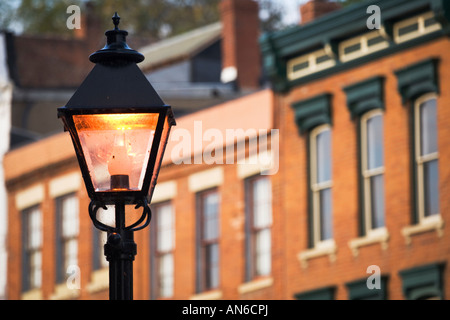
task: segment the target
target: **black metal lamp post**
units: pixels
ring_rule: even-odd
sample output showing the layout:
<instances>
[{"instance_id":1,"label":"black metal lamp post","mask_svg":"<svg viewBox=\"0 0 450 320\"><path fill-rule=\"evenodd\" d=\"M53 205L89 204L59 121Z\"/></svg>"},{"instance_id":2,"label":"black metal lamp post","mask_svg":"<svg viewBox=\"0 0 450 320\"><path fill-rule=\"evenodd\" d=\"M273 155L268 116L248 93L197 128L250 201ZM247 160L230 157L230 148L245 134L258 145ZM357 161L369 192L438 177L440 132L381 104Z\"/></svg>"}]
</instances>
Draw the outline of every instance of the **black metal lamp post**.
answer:
<instances>
[{"instance_id":1,"label":"black metal lamp post","mask_svg":"<svg viewBox=\"0 0 450 320\"><path fill-rule=\"evenodd\" d=\"M88 59L96 65L66 105L58 109L58 116L64 123L64 129L70 133L87 191L90 198L89 213L95 227L108 233L108 240L104 248L106 257L109 262L110 300L133 300L133 273L132 264L137 251L133 235L135 231L145 228L150 223L151 215L149 204L157 179L171 127L175 122L171 108L163 102L136 64L144 60L144 56L138 52L130 49L126 43L127 32L118 28L120 18L116 13L113 18L115 28L106 32L107 43L104 48L92 54ZM107 209L107 205L115 205L115 227L107 226L96 217L99 208ZM141 217L134 223L126 226L125 217L125 205L133 205L144 208Z\"/></svg>"}]
</instances>

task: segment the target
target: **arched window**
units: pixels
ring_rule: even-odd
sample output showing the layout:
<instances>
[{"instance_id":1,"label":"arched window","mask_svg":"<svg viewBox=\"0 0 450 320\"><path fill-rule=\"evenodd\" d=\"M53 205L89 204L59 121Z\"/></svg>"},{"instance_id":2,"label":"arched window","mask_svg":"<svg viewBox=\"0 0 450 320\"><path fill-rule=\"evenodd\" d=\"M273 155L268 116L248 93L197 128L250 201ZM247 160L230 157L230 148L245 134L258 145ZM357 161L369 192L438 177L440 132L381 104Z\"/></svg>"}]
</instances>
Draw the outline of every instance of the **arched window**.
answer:
<instances>
[{"instance_id":1,"label":"arched window","mask_svg":"<svg viewBox=\"0 0 450 320\"><path fill-rule=\"evenodd\" d=\"M414 127L415 159L416 165L417 205L419 223L438 217L440 212L439 201L439 159L437 129L437 98L436 94L432 93L423 96L416 100L414 106L414 118L415 120Z\"/></svg>"},{"instance_id":2,"label":"arched window","mask_svg":"<svg viewBox=\"0 0 450 320\"><path fill-rule=\"evenodd\" d=\"M327 124L316 127L310 133L310 169L312 200L313 228L313 239L315 247L333 238L332 194L331 190L332 186L332 168L331 145L331 127Z\"/></svg>"},{"instance_id":3,"label":"arched window","mask_svg":"<svg viewBox=\"0 0 450 320\"><path fill-rule=\"evenodd\" d=\"M384 151L383 118L383 112L379 109L375 109L364 114L361 118L361 173L363 181L362 185L363 189L364 217L364 224L365 234L372 232L385 226L385 204L384 181Z\"/></svg>"}]
</instances>

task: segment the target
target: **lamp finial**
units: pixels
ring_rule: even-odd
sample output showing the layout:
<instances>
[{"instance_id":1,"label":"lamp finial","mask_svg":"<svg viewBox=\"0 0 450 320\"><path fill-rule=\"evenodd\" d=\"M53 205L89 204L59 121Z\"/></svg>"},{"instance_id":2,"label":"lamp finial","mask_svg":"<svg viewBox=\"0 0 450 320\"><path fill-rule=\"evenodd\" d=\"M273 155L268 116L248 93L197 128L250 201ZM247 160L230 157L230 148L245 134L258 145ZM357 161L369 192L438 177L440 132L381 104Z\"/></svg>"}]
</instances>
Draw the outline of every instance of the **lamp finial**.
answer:
<instances>
[{"instance_id":1,"label":"lamp finial","mask_svg":"<svg viewBox=\"0 0 450 320\"><path fill-rule=\"evenodd\" d=\"M113 22L115 27L114 30L119 30L118 26L120 22L120 17L117 13L116 11L114 15L112 18Z\"/></svg>"},{"instance_id":2,"label":"lamp finial","mask_svg":"<svg viewBox=\"0 0 450 320\"><path fill-rule=\"evenodd\" d=\"M120 17L116 11L112 19L115 26L113 30L109 30L105 32L107 38L107 42L105 47L91 54L89 58L91 62L96 63L115 63L119 61L127 63L132 63L130 62L138 63L144 60L144 56L140 53L132 49L127 45L126 41L126 37L129 33L125 30L120 30L118 26L120 22Z\"/></svg>"}]
</instances>

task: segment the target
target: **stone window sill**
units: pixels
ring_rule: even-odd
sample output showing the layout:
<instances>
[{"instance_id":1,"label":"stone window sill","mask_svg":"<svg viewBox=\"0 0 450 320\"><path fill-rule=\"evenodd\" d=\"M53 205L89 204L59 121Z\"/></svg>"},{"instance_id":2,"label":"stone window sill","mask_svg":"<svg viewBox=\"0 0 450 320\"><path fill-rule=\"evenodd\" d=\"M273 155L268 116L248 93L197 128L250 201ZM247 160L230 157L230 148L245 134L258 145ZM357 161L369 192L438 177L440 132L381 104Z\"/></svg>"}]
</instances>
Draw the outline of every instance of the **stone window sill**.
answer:
<instances>
[{"instance_id":1,"label":"stone window sill","mask_svg":"<svg viewBox=\"0 0 450 320\"><path fill-rule=\"evenodd\" d=\"M109 288L109 269L110 268L107 267L100 269L93 272L91 277L91 281L88 285L88 291L91 293L95 293L101 291L110 289Z\"/></svg>"},{"instance_id":2,"label":"stone window sill","mask_svg":"<svg viewBox=\"0 0 450 320\"><path fill-rule=\"evenodd\" d=\"M303 251L298 254L298 258L303 268L308 268L308 260L324 256L329 256L330 262L334 262L336 260L336 256L337 248L334 240L327 240L316 245L316 247Z\"/></svg>"},{"instance_id":3,"label":"stone window sill","mask_svg":"<svg viewBox=\"0 0 450 320\"><path fill-rule=\"evenodd\" d=\"M273 282L273 278L271 277L266 277L268 278L264 278L253 280L249 282L241 284L238 288L238 293L243 294L255 291L272 286Z\"/></svg>"},{"instance_id":4,"label":"stone window sill","mask_svg":"<svg viewBox=\"0 0 450 320\"><path fill-rule=\"evenodd\" d=\"M406 244L410 245L412 241L411 237L414 235L426 232L433 231L437 232L438 237L442 237L443 235L444 222L439 214L425 219L418 224L405 227L402 229L402 233L405 238Z\"/></svg>"},{"instance_id":5,"label":"stone window sill","mask_svg":"<svg viewBox=\"0 0 450 320\"><path fill-rule=\"evenodd\" d=\"M222 299L223 295L222 291L220 290L211 290L213 291L209 291L196 294L190 297L191 300L218 300Z\"/></svg>"},{"instance_id":6,"label":"stone window sill","mask_svg":"<svg viewBox=\"0 0 450 320\"><path fill-rule=\"evenodd\" d=\"M349 241L349 246L352 251L354 257L358 257L360 247L366 246L378 243L380 243L382 250L386 250L388 246L389 234L386 228L380 228L369 231L366 236L361 237L353 239Z\"/></svg>"},{"instance_id":7,"label":"stone window sill","mask_svg":"<svg viewBox=\"0 0 450 320\"><path fill-rule=\"evenodd\" d=\"M80 295L80 290L78 289L70 289L65 282L64 283L56 285L54 294L51 296L51 300L69 300L78 298Z\"/></svg>"},{"instance_id":8,"label":"stone window sill","mask_svg":"<svg viewBox=\"0 0 450 320\"><path fill-rule=\"evenodd\" d=\"M22 293L21 298L23 300L42 300L43 298L42 291L39 287L38 289L33 289L29 291Z\"/></svg>"}]
</instances>

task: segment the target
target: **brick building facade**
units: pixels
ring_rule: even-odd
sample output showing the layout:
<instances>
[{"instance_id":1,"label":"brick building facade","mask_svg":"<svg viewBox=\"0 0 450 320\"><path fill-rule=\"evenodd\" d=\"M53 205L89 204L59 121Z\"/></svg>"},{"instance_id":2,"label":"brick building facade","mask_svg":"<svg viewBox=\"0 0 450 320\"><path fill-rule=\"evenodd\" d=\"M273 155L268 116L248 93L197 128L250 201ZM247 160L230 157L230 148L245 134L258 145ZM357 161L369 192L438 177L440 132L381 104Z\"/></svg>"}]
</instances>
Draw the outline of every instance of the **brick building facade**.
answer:
<instances>
[{"instance_id":1,"label":"brick building facade","mask_svg":"<svg viewBox=\"0 0 450 320\"><path fill-rule=\"evenodd\" d=\"M164 298L185 299L223 298L236 299L246 295L251 286L244 285L243 244L245 237L245 198L244 191L249 177L259 177L265 181L262 185L265 199L270 199L270 183L272 175L264 174L278 171L272 151L278 145L278 136L272 137L273 96L271 90L264 90L239 99L182 117L177 120L177 127L173 130L152 202L153 216L151 227L135 234L138 252L134 265L134 299ZM10 152L5 156L5 167L9 209L8 230L8 299L108 299L108 270L102 247L105 240L93 226L88 213L89 201L68 134L62 133ZM217 209L215 219L208 220L208 213L202 218L209 221L207 236L214 234L217 239L217 249L209 248L221 256L214 268L210 267L214 261L199 257L202 246L196 239L204 231L199 225L198 207L203 196L210 196L205 201ZM209 279L202 280L204 273L197 270L201 265L208 270ZM265 216L265 233L271 228L271 217ZM257 285L270 286L274 280L269 277ZM130 220L136 217L132 207L126 210ZM104 212L101 221L108 222L108 212ZM266 298L276 298L271 292ZM234 118L237 113L243 116L239 119ZM250 117L257 112L259 117Z\"/></svg>"},{"instance_id":2,"label":"brick building facade","mask_svg":"<svg viewBox=\"0 0 450 320\"><path fill-rule=\"evenodd\" d=\"M382 298L395 299L448 298L449 285L448 280L449 240L446 223L449 218L448 190L450 175L447 164L450 155L448 145L449 97L445 90L449 83L449 42L446 31L448 12L443 1L371 1L349 7L315 20L308 24L267 36L262 42L265 61L276 91L275 127L280 128L280 170L274 179L274 212L283 212L282 230L284 235L283 250L286 260L284 298L312 299L323 298L341 299ZM366 22L370 16L366 11L368 5L377 5L381 13L381 29L368 29ZM380 290L370 290L366 281L375 271L380 277Z\"/></svg>"}]
</instances>

